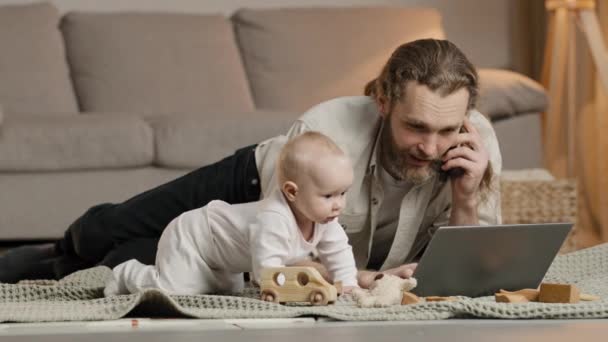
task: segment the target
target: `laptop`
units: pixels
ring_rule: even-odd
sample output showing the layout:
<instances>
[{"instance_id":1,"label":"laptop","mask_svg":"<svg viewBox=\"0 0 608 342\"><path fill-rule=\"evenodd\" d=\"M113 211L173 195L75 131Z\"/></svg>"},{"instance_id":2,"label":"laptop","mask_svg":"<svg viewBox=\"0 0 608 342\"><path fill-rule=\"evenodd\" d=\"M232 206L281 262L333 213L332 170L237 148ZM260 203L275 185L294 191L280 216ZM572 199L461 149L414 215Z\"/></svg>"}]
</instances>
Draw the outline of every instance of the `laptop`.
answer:
<instances>
[{"instance_id":1,"label":"laptop","mask_svg":"<svg viewBox=\"0 0 608 342\"><path fill-rule=\"evenodd\" d=\"M464 296L475 297L492 295L502 289L511 291L526 288L537 288L545 275L572 227L573 223L549 223L545 224L529 224L482 226L456 226L440 227L435 233L423 254L413 275L417 279L418 285L412 292L419 296Z\"/></svg>"}]
</instances>

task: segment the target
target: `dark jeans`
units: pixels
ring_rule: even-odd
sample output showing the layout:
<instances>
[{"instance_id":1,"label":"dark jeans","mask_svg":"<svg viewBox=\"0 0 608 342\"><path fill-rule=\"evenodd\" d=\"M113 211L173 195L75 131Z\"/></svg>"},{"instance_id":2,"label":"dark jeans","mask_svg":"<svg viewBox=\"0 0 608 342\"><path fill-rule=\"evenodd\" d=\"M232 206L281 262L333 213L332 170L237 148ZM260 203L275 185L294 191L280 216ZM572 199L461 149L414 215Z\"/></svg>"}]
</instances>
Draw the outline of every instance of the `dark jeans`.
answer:
<instances>
[{"instance_id":1,"label":"dark jeans","mask_svg":"<svg viewBox=\"0 0 608 342\"><path fill-rule=\"evenodd\" d=\"M134 258L145 264L154 264L158 241L168 223L183 212L201 207L213 200L218 199L233 204L260 200L260 184L254 153L256 144L237 150L233 155L213 164L198 169L167 183L135 196L120 204L105 203L92 207L73 223L67 230L63 238L56 243L56 250L61 256L54 266L55 276L60 278L77 270L97 265L113 267L122 262Z\"/></svg>"}]
</instances>

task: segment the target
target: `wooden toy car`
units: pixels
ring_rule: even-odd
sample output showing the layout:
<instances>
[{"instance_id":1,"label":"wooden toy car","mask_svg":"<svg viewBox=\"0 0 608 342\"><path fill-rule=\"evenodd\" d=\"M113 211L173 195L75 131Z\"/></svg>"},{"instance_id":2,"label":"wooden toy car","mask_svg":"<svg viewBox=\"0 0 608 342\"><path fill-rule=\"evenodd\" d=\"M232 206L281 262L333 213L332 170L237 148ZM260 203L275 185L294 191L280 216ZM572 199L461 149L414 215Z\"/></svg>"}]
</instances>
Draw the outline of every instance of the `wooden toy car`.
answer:
<instances>
[{"instance_id":1,"label":"wooden toy car","mask_svg":"<svg viewBox=\"0 0 608 342\"><path fill-rule=\"evenodd\" d=\"M262 269L260 288L262 300L278 303L293 302L308 302L314 305L325 305L336 302L338 291L336 287L325 280L315 268L311 267L277 267Z\"/></svg>"}]
</instances>

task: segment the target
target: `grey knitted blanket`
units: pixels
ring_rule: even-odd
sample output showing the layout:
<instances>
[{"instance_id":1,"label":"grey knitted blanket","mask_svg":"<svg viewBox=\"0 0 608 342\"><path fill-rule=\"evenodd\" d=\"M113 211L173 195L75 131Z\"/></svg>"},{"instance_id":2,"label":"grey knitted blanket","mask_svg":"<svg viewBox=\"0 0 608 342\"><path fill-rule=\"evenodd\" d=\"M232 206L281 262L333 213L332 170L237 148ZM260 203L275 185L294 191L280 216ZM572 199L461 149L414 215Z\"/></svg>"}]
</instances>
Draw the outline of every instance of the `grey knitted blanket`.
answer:
<instances>
[{"instance_id":1,"label":"grey knitted blanket","mask_svg":"<svg viewBox=\"0 0 608 342\"><path fill-rule=\"evenodd\" d=\"M111 275L110 269L103 267L92 268L75 273L57 282L33 282L17 284L0 284L0 322L25 322L117 319L130 313L139 316L180 316L204 318L264 318L295 317L305 315L324 316L342 320L356 321L369 320L422 320L473 317L486 318L528 319L539 318L559 319L570 318L608 318L608 243L603 245L556 257L546 276L544 281L575 284L585 293L600 296L602 300L575 304L556 304L534 303L515 304L495 303L494 297L467 298L461 297L459 301L423 303L412 305L397 305L385 308L358 308L350 296L342 296L335 305L320 307L297 305L281 305L258 300L256 290L249 289L237 296L204 295L192 296L168 296L159 291L151 290L135 294L103 298L103 287Z\"/></svg>"}]
</instances>

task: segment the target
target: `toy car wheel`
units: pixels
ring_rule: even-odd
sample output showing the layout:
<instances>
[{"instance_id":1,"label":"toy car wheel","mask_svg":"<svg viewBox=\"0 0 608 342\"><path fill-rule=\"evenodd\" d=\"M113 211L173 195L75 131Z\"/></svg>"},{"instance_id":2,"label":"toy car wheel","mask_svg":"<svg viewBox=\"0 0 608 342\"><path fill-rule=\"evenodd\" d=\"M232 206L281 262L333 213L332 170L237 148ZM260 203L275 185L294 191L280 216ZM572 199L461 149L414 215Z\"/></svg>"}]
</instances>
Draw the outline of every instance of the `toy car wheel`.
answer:
<instances>
[{"instance_id":1,"label":"toy car wheel","mask_svg":"<svg viewBox=\"0 0 608 342\"><path fill-rule=\"evenodd\" d=\"M275 290L271 289L268 289L261 292L261 300L271 302L278 303L278 294Z\"/></svg>"},{"instance_id":2,"label":"toy car wheel","mask_svg":"<svg viewBox=\"0 0 608 342\"><path fill-rule=\"evenodd\" d=\"M326 305L328 304L328 300L327 298L322 292L318 291L312 291L310 295L309 300L312 305Z\"/></svg>"}]
</instances>

